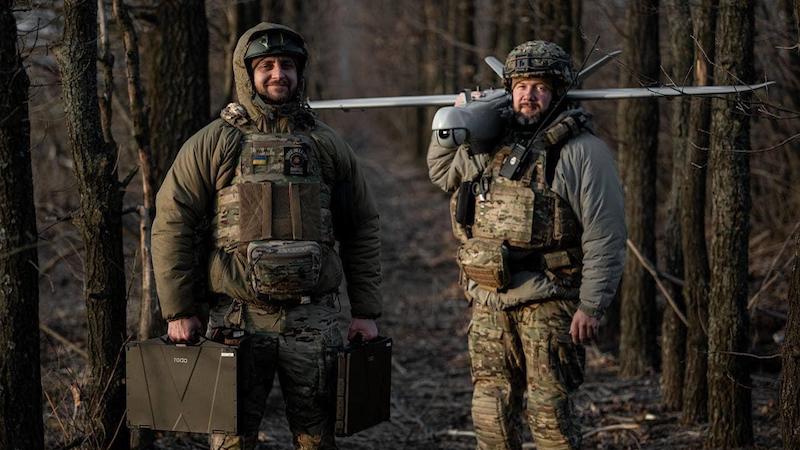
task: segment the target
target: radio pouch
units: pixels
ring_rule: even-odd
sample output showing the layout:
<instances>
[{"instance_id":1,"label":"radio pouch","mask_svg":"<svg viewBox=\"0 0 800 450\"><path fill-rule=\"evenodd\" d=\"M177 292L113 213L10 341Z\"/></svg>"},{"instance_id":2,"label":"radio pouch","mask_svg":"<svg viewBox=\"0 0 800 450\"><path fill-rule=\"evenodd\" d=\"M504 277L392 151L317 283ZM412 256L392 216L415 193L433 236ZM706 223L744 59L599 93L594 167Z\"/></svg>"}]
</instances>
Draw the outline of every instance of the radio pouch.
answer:
<instances>
[{"instance_id":1,"label":"radio pouch","mask_svg":"<svg viewBox=\"0 0 800 450\"><path fill-rule=\"evenodd\" d=\"M455 216L456 218L456 222L463 226L471 226L474 220L475 208L475 194L473 190L473 182L462 182L458 190Z\"/></svg>"}]
</instances>

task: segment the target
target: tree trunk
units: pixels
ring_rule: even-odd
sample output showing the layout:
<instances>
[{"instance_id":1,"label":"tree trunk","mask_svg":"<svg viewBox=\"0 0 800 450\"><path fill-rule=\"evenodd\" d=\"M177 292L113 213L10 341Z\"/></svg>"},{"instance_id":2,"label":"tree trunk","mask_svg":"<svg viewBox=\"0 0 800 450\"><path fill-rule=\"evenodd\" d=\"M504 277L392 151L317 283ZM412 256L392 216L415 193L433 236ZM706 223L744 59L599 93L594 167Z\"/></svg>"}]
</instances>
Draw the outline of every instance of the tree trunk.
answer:
<instances>
[{"instance_id":1,"label":"tree trunk","mask_svg":"<svg viewBox=\"0 0 800 450\"><path fill-rule=\"evenodd\" d=\"M514 0L502 0L500 8L494 8L494 13L496 18L497 28L495 39L495 54L504 61L508 53L517 45L522 42L516 42L517 37L515 33L515 25L514 14L516 10ZM533 39L532 35L529 39Z\"/></svg>"},{"instance_id":2,"label":"tree trunk","mask_svg":"<svg viewBox=\"0 0 800 450\"><path fill-rule=\"evenodd\" d=\"M685 167L690 99L685 97L676 99L673 103L671 122L672 134L672 180L667 206L667 217L665 227L665 271L683 279L683 256L681 245L680 215L683 208L680 193L681 183ZM665 407L671 410L681 410L686 342L686 328L674 310L666 305L662 320L661 345L662 372L661 377L661 387L662 401ZM674 82L679 85L686 84L693 61L692 26L688 0L665 0L664 9L666 14L669 34L669 45L667 71ZM670 283L668 287L670 295L678 306L685 312L684 302L680 286Z\"/></svg>"},{"instance_id":3,"label":"tree trunk","mask_svg":"<svg viewBox=\"0 0 800 450\"><path fill-rule=\"evenodd\" d=\"M620 163L626 199L625 206L629 238L646 259L655 262L655 196L657 137L659 118L657 99L623 101L619 102L618 125ZM640 376L657 364L655 286L653 280L633 254L628 250L622 284L620 359L622 375L627 377ZM655 83L659 76L658 17L658 0L631 0L626 15L626 35L623 56L625 69L621 71L620 86Z\"/></svg>"},{"instance_id":4,"label":"tree trunk","mask_svg":"<svg viewBox=\"0 0 800 450\"><path fill-rule=\"evenodd\" d=\"M263 21L275 23L284 23L284 9L283 5L284 1L280 0L261 0L260 4L261 18Z\"/></svg>"},{"instance_id":5,"label":"tree trunk","mask_svg":"<svg viewBox=\"0 0 800 450\"><path fill-rule=\"evenodd\" d=\"M218 109L221 109L235 99L235 85L232 67L232 59L235 48L239 38L245 31L259 23L262 14L260 1L252 0L247 1L235 0L229 0L225 10L227 22L227 45L225 51L226 70L224 72L224 84L223 105Z\"/></svg>"},{"instance_id":6,"label":"tree trunk","mask_svg":"<svg viewBox=\"0 0 800 450\"><path fill-rule=\"evenodd\" d=\"M782 352L781 399L780 403L781 413L781 425L784 448L800 448L800 234L796 234L795 239L795 260L789 293L789 309ZM800 2L795 1L795 30L797 34L797 42L800 43ZM795 50L800 53L800 49Z\"/></svg>"},{"instance_id":7,"label":"tree trunk","mask_svg":"<svg viewBox=\"0 0 800 450\"><path fill-rule=\"evenodd\" d=\"M688 320L686 357L681 421L687 425L703 422L707 419L708 388L707 383L707 340L709 267L705 233L706 171L708 157L710 114L710 100L696 97L691 100L689 136L681 193L683 208L681 216L682 244L684 259L684 299L686 303ZM694 35L697 41L694 51L694 84L699 86L712 84L711 64L714 60L716 15L717 0L702 0L701 4L695 7L692 13Z\"/></svg>"},{"instance_id":8,"label":"tree trunk","mask_svg":"<svg viewBox=\"0 0 800 450\"><path fill-rule=\"evenodd\" d=\"M150 97L150 122L151 136L150 145L154 161L154 178L158 187L183 143L198 130L206 125L209 119L208 32L204 4L193 0L162 0L157 4L156 15L160 22L148 53L154 61L148 89Z\"/></svg>"},{"instance_id":9,"label":"tree trunk","mask_svg":"<svg viewBox=\"0 0 800 450\"><path fill-rule=\"evenodd\" d=\"M790 449L795 448L800 448L800 232L795 235L795 248L794 265L789 293L789 309L785 332L785 337L782 349L782 371L780 396L781 426L784 448Z\"/></svg>"},{"instance_id":10,"label":"tree trunk","mask_svg":"<svg viewBox=\"0 0 800 450\"><path fill-rule=\"evenodd\" d=\"M440 6L432 2L423 1L418 10L420 15L419 20L424 26L421 44L417 49L419 68L417 72L421 75L418 79L418 91L426 93L441 93L442 87L437 84L441 79L439 70L441 62L439 39L434 30L439 27L438 22ZM431 138L431 124L435 110L431 108L417 108L415 115L415 120L417 128L417 156L424 158Z\"/></svg>"},{"instance_id":11,"label":"tree trunk","mask_svg":"<svg viewBox=\"0 0 800 450\"><path fill-rule=\"evenodd\" d=\"M510 49L524 42L538 38L537 22L536 17L537 13L536 9L536 5L532 5L528 0L510 0L513 6L510 11L511 15L511 34L514 38Z\"/></svg>"},{"instance_id":12,"label":"tree trunk","mask_svg":"<svg viewBox=\"0 0 800 450\"><path fill-rule=\"evenodd\" d=\"M556 0L538 0L535 2L536 14L536 34L537 38L553 42L559 45L566 51L572 55L573 51L573 20L572 1ZM576 64L580 62L576 60Z\"/></svg>"},{"instance_id":13,"label":"tree trunk","mask_svg":"<svg viewBox=\"0 0 800 450\"><path fill-rule=\"evenodd\" d=\"M133 125L133 137L136 144L142 181L143 206L140 212L140 255L142 263L142 295L137 339L143 340L164 334L165 328L156 294L151 256L150 231L155 211L155 181L153 177L153 164L149 141L150 135L147 113L144 105L139 62L138 37L126 5L123 0L113 0L113 9L116 20L122 32L125 54L128 97Z\"/></svg>"},{"instance_id":14,"label":"tree trunk","mask_svg":"<svg viewBox=\"0 0 800 450\"><path fill-rule=\"evenodd\" d=\"M479 64L484 64L482 60L482 55L478 55L474 52L462 47L457 49L456 70L456 90L467 88L473 88L477 84L476 71ZM458 18L456 30L456 39L464 45L474 47L475 43L474 27L475 7L473 0L458 0L457 5L457 12Z\"/></svg>"},{"instance_id":15,"label":"tree trunk","mask_svg":"<svg viewBox=\"0 0 800 450\"><path fill-rule=\"evenodd\" d=\"M72 149L80 200L80 210L76 218L76 226L80 229L86 247L85 262L85 285L92 392L89 411L97 411L91 429L94 434L90 438L91 445L103 448L120 449L128 447L128 430L124 423L125 402L123 346L126 340L126 307L124 261L122 249L121 216L122 190L117 178L117 148L104 141L101 131L97 92L97 5L94 0L67 0L64 4L64 38L56 53L62 76L62 88L69 139Z\"/></svg>"},{"instance_id":16,"label":"tree trunk","mask_svg":"<svg viewBox=\"0 0 800 450\"><path fill-rule=\"evenodd\" d=\"M709 313L709 366L708 370L710 426L705 445L710 448L733 448L752 444L751 400L749 367L745 358L730 352L748 352L748 318L747 307L748 246L750 199L749 184L749 154L739 151L749 149L749 115L740 111L742 104L731 98L714 98L712 102L712 118L710 160L712 191L714 198L712 209L711 271ZM715 81L721 85L754 82L753 49L754 5L750 0L721 0L717 25Z\"/></svg>"},{"instance_id":17,"label":"tree trunk","mask_svg":"<svg viewBox=\"0 0 800 450\"><path fill-rule=\"evenodd\" d=\"M572 0L571 5L572 20L571 37L571 53L573 60L577 64L581 63L585 57L584 52L584 41L582 33L583 1L581 0Z\"/></svg>"},{"instance_id":18,"label":"tree trunk","mask_svg":"<svg viewBox=\"0 0 800 450\"><path fill-rule=\"evenodd\" d=\"M457 92L460 88L457 77L458 73L458 50L452 42L449 42L444 45L444 55L445 53L444 63L439 67L445 80L444 87L444 92ZM457 30L457 24L459 19L457 7L458 0L449 0L442 3L443 9L440 5L440 13L445 21L441 29L445 30L448 36L455 38Z\"/></svg>"},{"instance_id":19,"label":"tree trunk","mask_svg":"<svg viewBox=\"0 0 800 450\"><path fill-rule=\"evenodd\" d=\"M0 356L0 449L30 449L43 448L42 395L40 370L39 311L37 232L32 181L28 103L29 80L17 47L17 26L12 12L13 0L1 0L0 6L0 230L0 308L0 348L4 349Z\"/></svg>"}]
</instances>

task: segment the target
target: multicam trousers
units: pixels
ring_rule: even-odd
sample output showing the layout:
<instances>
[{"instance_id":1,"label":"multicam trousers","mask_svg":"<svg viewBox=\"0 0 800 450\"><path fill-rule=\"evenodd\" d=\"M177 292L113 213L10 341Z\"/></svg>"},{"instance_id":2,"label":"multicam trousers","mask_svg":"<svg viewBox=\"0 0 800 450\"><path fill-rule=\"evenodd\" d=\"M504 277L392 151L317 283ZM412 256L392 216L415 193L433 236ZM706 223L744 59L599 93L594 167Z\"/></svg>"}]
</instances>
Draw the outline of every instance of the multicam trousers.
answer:
<instances>
[{"instance_id":1,"label":"multicam trousers","mask_svg":"<svg viewBox=\"0 0 800 450\"><path fill-rule=\"evenodd\" d=\"M542 303L530 304L507 311L499 311L474 303L469 335L469 348L472 364L473 393L472 414L479 450L500 449L520 449L522 445L520 416L523 404L522 392L527 392L526 417L538 450L563 449L575 449L580 447L581 435L570 396L582 383L585 354L582 346L573 344L569 336L569 327L577 305L572 300L553 300Z\"/></svg>"},{"instance_id":2,"label":"multicam trousers","mask_svg":"<svg viewBox=\"0 0 800 450\"><path fill-rule=\"evenodd\" d=\"M270 313L246 305L239 310L236 304L223 306L212 311L209 323L209 331L214 327L236 327L237 315L241 314L241 327L248 331L251 356L239 395L244 404L240 406L240 435L211 434L210 450L252 449L256 447L258 430L276 373L284 396L286 414L293 437L294 448L300 450L335 449L332 395L329 390L334 386L335 351L342 343L336 320L337 313L332 300L319 303L296 306Z\"/></svg>"}]
</instances>

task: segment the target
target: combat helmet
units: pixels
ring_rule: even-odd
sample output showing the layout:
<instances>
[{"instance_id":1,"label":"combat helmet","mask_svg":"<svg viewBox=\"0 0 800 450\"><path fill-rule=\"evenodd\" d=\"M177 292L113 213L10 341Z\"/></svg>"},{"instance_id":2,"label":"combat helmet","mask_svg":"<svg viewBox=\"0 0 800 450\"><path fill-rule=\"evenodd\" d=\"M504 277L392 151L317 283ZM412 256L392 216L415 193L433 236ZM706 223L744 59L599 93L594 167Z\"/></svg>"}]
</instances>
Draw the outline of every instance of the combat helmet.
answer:
<instances>
[{"instance_id":1,"label":"combat helmet","mask_svg":"<svg viewBox=\"0 0 800 450\"><path fill-rule=\"evenodd\" d=\"M288 27L278 24L270 24L270 28L263 33L252 40L248 47L244 57L245 62L249 67L249 62L254 58L272 55L288 55L292 57L296 60L298 74L302 74L308 58L308 54L305 41L300 34Z\"/></svg>"},{"instance_id":2,"label":"combat helmet","mask_svg":"<svg viewBox=\"0 0 800 450\"><path fill-rule=\"evenodd\" d=\"M568 87L573 83L575 75L570 55L557 44L542 40L526 41L517 46L509 53L504 65L503 77L506 90L511 91L513 77L546 77L552 79L556 84L555 88L557 95L563 95Z\"/></svg>"}]
</instances>

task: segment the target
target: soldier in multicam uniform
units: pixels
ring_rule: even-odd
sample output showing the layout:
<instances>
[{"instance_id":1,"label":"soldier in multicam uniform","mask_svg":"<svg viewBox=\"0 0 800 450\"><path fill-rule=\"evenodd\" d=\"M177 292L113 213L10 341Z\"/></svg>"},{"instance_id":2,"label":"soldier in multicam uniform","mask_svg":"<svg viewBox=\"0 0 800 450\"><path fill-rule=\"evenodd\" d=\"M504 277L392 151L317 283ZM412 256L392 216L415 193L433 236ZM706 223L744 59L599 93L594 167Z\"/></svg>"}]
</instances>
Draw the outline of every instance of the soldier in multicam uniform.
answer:
<instances>
[{"instance_id":1,"label":"soldier in multicam uniform","mask_svg":"<svg viewBox=\"0 0 800 450\"><path fill-rule=\"evenodd\" d=\"M213 234L214 246L201 270L207 273L209 290L214 294L210 306L207 336L235 342L247 333L252 356L241 393L240 436L211 435L211 449L254 448L265 403L277 372L286 405L286 413L296 449L334 449L332 406L328 403L335 349L342 344L336 321L339 288L343 274L347 277L352 318L347 338L359 335L368 340L377 336L376 318L380 315L379 218L353 151L327 126L315 118L303 99L304 70L308 56L303 37L285 26L263 23L243 33L234 52L233 66L239 103L229 105L216 120L190 138L182 148L158 192L152 239L154 269L163 314L168 323L168 336L175 342L190 341L200 334L203 305L199 302L195 260L195 236ZM333 244L340 242L338 253Z\"/></svg>"},{"instance_id":2,"label":"soldier in multicam uniform","mask_svg":"<svg viewBox=\"0 0 800 450\"><path fill-rule=\"evenodd\" d=\"M538 450L580 448L581 435L571 396L583 381L585 352L581 344L597 336L599 321L615 294L622 271L626 236L622 192L612 155L606 145L591 132L588 113L563 99L575 76L569 55L552 42L528 41L511 50L504 67L504 84L512 99L506 130L498 145L486 154L473 151L468 143L457 147L444 146L434 134L427 156L430 180L447 192L455 192L451 204L454 232L461 242L458 255L463 289L473 308L468 338L474 388L472 414L479 449L521 449L519 418L523 403L523 392L527 392L526 417ZM523 151L532 136L536 138L528 152Z\"/></svg>"}]
</instances>

